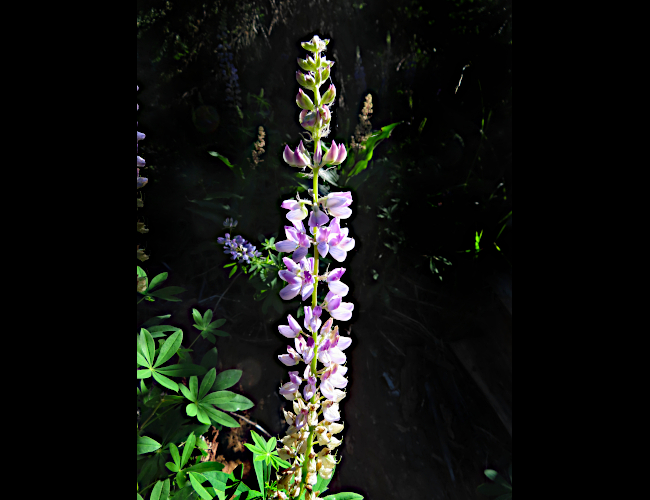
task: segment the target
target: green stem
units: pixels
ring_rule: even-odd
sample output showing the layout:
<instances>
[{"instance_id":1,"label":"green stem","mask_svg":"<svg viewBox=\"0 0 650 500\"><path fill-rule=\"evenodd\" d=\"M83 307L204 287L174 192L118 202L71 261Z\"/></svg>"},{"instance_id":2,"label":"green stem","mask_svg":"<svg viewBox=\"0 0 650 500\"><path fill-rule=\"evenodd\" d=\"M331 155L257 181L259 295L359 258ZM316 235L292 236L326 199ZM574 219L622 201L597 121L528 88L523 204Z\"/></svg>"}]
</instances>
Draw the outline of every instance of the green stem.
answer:
<instances>
[{"instance_id":1,"label":"green stem","mask_svg":"<svg viewBox=\"0 0 650 500\"><path fill-rule=\"evenodd\" d=\"M155 422L156 420L160 418L173 409L177 407L179 403L172 405L169 409L159 415L150 422L151 423ZM154 411L145 424L141 427L140 432L142 432L147 425L148 420L155 414L155 409ZM163 398L158 406L164 401L164 398Z\"/></svg>"},{"instance_id":2,"label":"green stem","mask_svg":"<svg viewBox=\"0 0 650 500\"><path fill-rule=\"evenodd\" d=\"M161 405L162 403L162 397L158 404L155 408L152 413L149 417L144 423L140 429L140 432L146 427L148 423Z\"/></svg>"}]
</instances>

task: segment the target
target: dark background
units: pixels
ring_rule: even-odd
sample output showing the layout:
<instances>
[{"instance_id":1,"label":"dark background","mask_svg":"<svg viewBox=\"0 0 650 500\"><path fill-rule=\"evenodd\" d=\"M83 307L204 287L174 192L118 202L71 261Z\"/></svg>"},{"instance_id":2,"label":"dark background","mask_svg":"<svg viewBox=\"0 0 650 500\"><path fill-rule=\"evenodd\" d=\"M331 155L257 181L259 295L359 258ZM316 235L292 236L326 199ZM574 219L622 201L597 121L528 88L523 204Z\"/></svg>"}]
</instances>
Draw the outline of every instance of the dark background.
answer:
<instances>
[{"instance_id":1,"label":"dark background","mask_svg":"<svg viewBox=\"0 0 650 500\"><path fill-rule=\"evenodd\" d=\"M138 235L138 243L151 258L140 264L150 276L169 271L167 285L184 286L183 302L143 302L138 308L138 326L152 315L172 313L171 321L193 340L191 310L212 308L230 284L215 313L232 337L217 339L221 369L242 368L241 390L257 404L248 415L273 435L283 435L281 407L288 404L276 392L289 371L277 359L288 343L276 330L299 305L296 300L277 309L253 300L254 282L242 275L233 283L222 266L229 262L215 240L225 232L221 223L228 216L240 220L235 231L260 248L259 236L284 238L285 211L279 207L282 200L293 197L299 181L281 158L285 143L295 148L302 132L298 122L296 59L307 54L299 45L316 34L331 40L326 55L335 62L331 76L337 91L329 140L350 143L366 94L373 95L373 130L400 121L390 137L379 145L367 170L339 190L353 191L353 217L347 221L357 245L343 264L355 316L341 327L351 329L353 344L347 351L350 383L341 406L346 429L340 454L343 458L329 490L357 491L372 500L419 498L483 498L474 489L486 480L482 470L491 467L504 473L512 459L512 216L512 2L464 1L417 2L277 1L138 2L138 130L146 134L138 149L148 166L141 172L150 182L140 191L145 205L137 214L151 232ZM249 161L259 125L266 130L264 161L253 168ZM237 167L234 171L207 151L217 151ZM211 346L200 339L195 345L198 358ZM475 252L475 235L483 230L479 252ZM216 192L233 194L227 198L209 199Z\"/></svg>"}]
</instances>

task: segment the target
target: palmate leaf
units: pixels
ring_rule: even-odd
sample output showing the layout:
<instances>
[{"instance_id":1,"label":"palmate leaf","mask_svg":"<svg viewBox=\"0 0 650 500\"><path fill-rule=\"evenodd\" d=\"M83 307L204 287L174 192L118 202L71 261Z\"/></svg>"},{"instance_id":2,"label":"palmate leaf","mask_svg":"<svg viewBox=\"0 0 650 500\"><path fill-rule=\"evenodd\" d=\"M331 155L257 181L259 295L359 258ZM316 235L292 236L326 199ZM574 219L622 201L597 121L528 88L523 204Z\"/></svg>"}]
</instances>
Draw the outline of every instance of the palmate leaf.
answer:
<instances>
[{"instance_id":1,"label":"palmate leaf","mask_svg":"<svg viewBox=\"0 0 650 500\"><path fill-rule=\"evenodd\" d=\"M181 302L182 300L174 296L187 290L183 288L176 286L170 286L151 293L147 293L147 295L154 297L160 298L164 300L176 302Z\"/></svg>"},{"instance_id":2,"label":"palmate leaf","mask_svg":"<svg viewBox=\"0 0 650 500\"><path fill-rule=\"evenodd\" d=\"M172 377L186 377L194 375L204 375L207 371L203 366L192 364L194 363L181 363L179 364L171 365L163 367L157 368L156 371L162 374Z\"/></svg>"},{"instance_id":3,"label":"palmate leaf","mask_svg":"<svg viewBox=\"0 0 650 500\"><path fill-rule=\"evenodd\" d=\"M150 500L167 500L170 492L170 483L168 479L164 481L158 481L153 488L151 493Z\"/></svg>"},{"instance_id":4,"label":"palmate leaf","mask_svg":"<svg viewBox=\"0 0 650 500\"><path fill-rule=\"evenodd\" d=\"M179 387L177 383L155 371L153 371L152 374L153 378L160 384L167 388L178 393Z\"/></svg>"},{"instance_id":5,"label":"palmate leaf","mask_svg":"<svg viewBox=\"0 0 650 500\"><path fill-rule=\"evenodd\" d=\"M151 364L154 358L155 352L155 345L154 341L149 332L145 329L141 329L139 340L139 346L142 353L148 362Z\"/></svg>"},{"instance_id":6,"label":"palmate leaf","mask_svg":"<svg viewBox=\"0 0 650 500\"><path fill-rule=\"evenodd\" d=\"M228 402L234 399L238 395L230 391L218 391L209 394L203 398L202 398L201 402L205 404L212 404L217 405Z\"/></svg>"},{"instance_id":7,"label":"palmate leaf","mask_svg":"<svg viewBox=\"0 0 650 500\"><path fill-rule=\"evenodd\" d=\"M146 290L148 293L160 284L167 279L169 273L165 272L160 274L159 274L150 281L149 285Z\"/></svg>"},{"instance_id":8,"label":"palmate leaf","mask_svg":"<svg viewBox=\"0 0 650 500\"><path fill-rule=\"evenodd\" d=\"M183 451L181 462L181 468L185 466L189 459L195 447L196 439L194 432L192 432L188 437L186 441L184 446Z\"/></svg>"},{"instance_id":9,"label":"palmate leaf","mask_svg":"<svg viewBox=\"0 0 650 500\"><path fill-rule=\"evenodd\" d=\"M154 367L158 367L167 361L173 356L175 355L182 342L183 336L182 331L177 331L176 333L172 334L162 346L160 349L159 354Z\"/></svg>"},{"instance_id":10,"label":"palmate leaf","mask_svg":"<svg viewBox=\"0 0 650 500\"><path fill-rule=\"evenodd\" d=\"M204 327L203 318L198 310L193 308L192 311L193 319L199 326Z\"/></svg>"},{"instance_id":11,"label":"palmate leaf","mask_svg":"<svg viewBox=\"0 0 650 500\"><path fill-rule=\"evenodd\" d=\"M216 369L212 368L204 377L201 383L199 392L198 399L201 400L205 397L212 387L215 381L216 377Z\"/></svg>"}]
</instances>

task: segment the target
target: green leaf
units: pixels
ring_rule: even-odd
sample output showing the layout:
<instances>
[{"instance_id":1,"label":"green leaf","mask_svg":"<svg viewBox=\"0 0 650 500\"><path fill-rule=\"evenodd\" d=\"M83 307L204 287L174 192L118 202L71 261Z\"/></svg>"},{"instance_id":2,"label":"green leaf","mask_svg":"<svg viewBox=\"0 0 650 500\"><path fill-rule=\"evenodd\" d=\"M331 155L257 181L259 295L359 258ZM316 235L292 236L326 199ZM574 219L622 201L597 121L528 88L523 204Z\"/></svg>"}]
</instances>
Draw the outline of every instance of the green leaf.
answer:
<instances>
[{"instance_id":1,"label":"green leaf","mask_svg":"<svg viewBox=\"0 0 650 500\"><path fill-rule=\"evenodd\" d=\"M185 466L189 459L195 447L196 438L193 432L188 436L183 449L181 464L181 468Z\"/></svg>"},{"instance_id":2,"label":"green leaf","mask_svg":"<svg viewBox=\"0 0 650 500\"><path fill-rule=\"evenodd\" d=\"M263 495L261 496L265 497L264 492L265 494L264 471L264 465L259 461L254 461L253 463L258 483L258 484Z\"/></svg>"},{"instance_id":3,"label":"green leaf","mask_svg":"<svg viewBox=\"0 0 650 500\"><path fill-rule=\"evenodd\" d=\"M255 405L252 401L245 397L240 395L235 395L235 397L229 401L221 403L216 404L219 408L228 411L233 411L244 410L252 408Z\"/></svg>"},{"instance_id":4,"label":"green leaf","mask_svg":"<svg viewBox=\"0 0 650 500\"><path fill-rule=\"evenodd\" d=\"M276 438L272 436L266 444L266 451L270 453L271 453L275 450L277 442Z\"/></svg>"},{"instance_id":5,"label":"green leaf","mask_svg":"<svg viewBox=\"0 0 650 500\"><path fill-rule=\"evenodd\" d=\"M167 500L169 495L170 489L170 483L169 479L162 481L158 481L152 490L151 497L150 495L150 500Z\"/></svg>"},{"instance_id":6,"label":"green leaf","mask_svg":"<svg viewBox=\"0 0 650 500\"><path fill-rule=\"evenodd\" d=\"M218 391L209 394L203 398L202 398L201 402L205 404L220 405L228 402L232 400L236 397L236 394L229 391Z\"/></svg>"},{"instance_id":7,"label":"green leaf","mask_svg":"<svg viewBox=\"0 0 650 500\"><path fill-rule=\"evenodd\" d=\"M238 268L237 264L236 266L234 266L230 272L228 277L230 278L231 277L234 275Z\"/></svg>"},{"instance_id":8,"label":"green leaf","mask_svg":"<svg viewBox=\"0 0 650 500\"><path fill-rule=\"evenodd\" d=\"M211 425L211 421L207 414L207 412L205 411L208 406L199 404L197 407L197 419L202 423L206 425Z\"/></svg>"},{"instance_id":9,"label":"green leaf","mask_svg":"<svg viewBox=\"0 0 650 500\"><path fill-rule=\"evenodd\" d=\"M328 497L322 497L322 500L363 500L363 496L356 493L348 492L341 492L331 495L326 496Z\"/></svg>"},{"instance_id":10,"label":"green leaf","mask_svg":"<svg viewBox=\"0 0 650 500\"><path fill-rule=\"evenodd\" d=\"M207 309L205 313L203 319L203 324L208 325L209 325L212 319L213 315L213 311L211 309Z\"/></svg>"},{"instance_id":11,"label":"green leaf","mask_svg":"<svg viewBox=\"0 0 650 500\"><path fill-rule=\"evenodd\" d=\"M251 445L248 443L244 443L245 446L252 452L256 455L262 455L266 453L265 449L263 449L257 446Z\"/></svg>"},{"instance_id":12,"label":"green leaf","mask_svg":"<svg viewBox=\"0 0 650 500\"><path fill-rule=\"evenodd\" d=\"M483 471L487 477L508 490L512 489L511 485L496 471L491 469L487 469Z\"/></svg>"},{"instance_id":13,"label":"green leaf","mask_svg":"<svg viewBox=\"0 0 650 500\"><path fill-rule=\"evenodd\" d=\"M227 264L222 267L224 268L228 268L236 265L236 263L234 262Z\"/></svg>"},{"instance_id":14,"label":"green leaf","mask_svg":"<svg viewBox=\"0 0 650 500\"><path fill-rule=\"evenodd\" d=\"M152 371L148 369L146 370L142 369L144 370L137 370L137 379L141 379L150 378L152 374Z\"/></svg>"},{"instance_id":15,"label":"green leaf","mask_svg":"<svg viewBox=\"0 0 650 500\"><path fill-rule=\"evenodd\" d=\"M209 151L208 154L210 154L210 155L218 158L226 164L230 169L234 169L234 165L231 164L227 158L214 151Z\"/></svg>"},{"instance_id":16,"label":"green leaf","mask_svg":"<svg viewBox=\"0 0 650 500\"><path fill-rule=\"evenodd\" d=\"M188 471L193 471L197 472L202 473L210 471L221 471L224 467L224 465L218 462L201 462L194 465L184 470Z\"/></svg>"},{"instance_id":17,"label":"green leaf","mask_svg":"<svg viewBox=\"0 0 650 500\"><path fill-rule=\"evenodd\" d=\"M152 290L160 284L167 279L169 273L165 272L158 275L151 280L147 289L146 288L146 292L150 292Z\"/></svg>"},{"instance_id":18,"label":"green leaf","mask_svg":"<svg viewBox=\"0 0 650 500\"><path fill-rule=\"evenodd\" d=\"M202 499L207 500L212 500L212 496L201 486L201 482L205 482L207 479L203 476L195 472L188 472L193 489L199 494Z\"/></svg>"},{"instance_id":19,"label":"green leaf","mask_svg":"<svg viewBox=\"0 0 650 500\"><path fill-rule=\"evenodd\" d=\"M194 396L189 389L185 386L181 384L179 387L183 395L189 400L193 402L197 402Z\"/></svg>"},{"instance_id":20,"label":"green leaf","mask_svg":"<svg viewBox=\"0 0 650 500\"><path fill-rule=\"evenodd\" d=\"M178 384L170 379L154 371L152 373L153 377L158 383L171 390L178 392L179 388Z\"/></svg>"},{"instance_id":21,"label":"green leaf","mask_svg":"<svg viewBox=\"0 0 650 500\"><path fill-rule=\"evenodd\" d=\"M198 377L194 376L191 376L189 382L189 390L191 391L193 398L194 396L194 401L198 401Z\"/></svg>"},{"instance_id":22,"label":"green leaf","mask_svg":"<svg viewBox=\"0 0 650 500\"><path fill-rule=\"evenodd\" d=\"M141 329L139 341L140 348L146 359L150 364L153 362L155 351L155 344L153 339L149 333L146 329Z\"/></svg>"},{"instance_id":23,"label":"green leaf","mask_svg":"<svg viewBox=\"0 0 650 500\"><path fill-rule=\"evenodd\" d=\"M348 167L348 163L346 163L347 171L347 177L350 178L360 173L367 168L369 161L372 159L374 150L379 144L382 141L390 136L393 129L402 122L397 122L381 128L381 132L376 132L365 142L366 148L358 153L355 159L355 155L350 155L350 166L356 159L356 162L352 168Z\"/></svg>"},{"instance_id":24,"label":"green leaf","mask_svg":"<svg viewBox=\"0 0 650 500\"><path fill-rule=\"evenodd\" d=\"M198 310L193 308L192 311L192 313L194 320L198 325L203 327L205 325L203 321L203 318Z\"/></svg>"},{"instance_id":25,"label":"green leaf","mask_svg":"<svg viewBox=\"0 0 650 500\"><path fill-rule=\"evenodd\" d=\"M174 356L178 350L182 342L183 336L182 331L178 331L171 335L162 346L155 364L153 368L160 366Z\"/></svg>"},{"instance_id":26,"label":"green leaf","mask_svg":"<svg viewBox=\"0 0 650 500\"><path fill-rule=\"evenodd\" d=\"M180 468L181 461L180 460L180 455L177 447L174 443L170 443L169 447L172 458L173 459L175 464Z\"/></svg>"},{"instance_id":27,"label":"green leaf","mask_svg":"<svg viewBox=\"0 0 650 500\"><path fill-rule=\"evenodd\" d=\"M155 451L161 447L161 444L149 437L145 436L141 436L137 438L137 454L139 455Z\"/></svg>"},{"instance_id":28,"label":"green leaf","mask_svg":"<svg viewBox=\"0 0 650 500\"><path fill-rule=\"evenodd\" d=\"M149 327L157 325L159 325L162 321L171 317L171 314L166 315L156 316L151 318L141 325L141 327L146 328L151 332L151 328L150 330Z\"/></svg>"},{"instance_id":29,"label":"green leaf","mask_svg":"<svg viewBox=\"0 0 650 500\"><path fill-rule=\"evenodd\" d=\"M217 366L218 356L218 352L216 348L212 348L204 355L201 362L201 366L208 370Z\"/></svg>"},{"instance_id":30,"label":"green leaf","mask_svg":"<svg viewBox=\"0 0 650 500\"><path fill-rule=\"evenodd\" d=\"M219 336L225 337L229 337L230 335L229 333L221 330L208 330L208 333L213 333Z\"/></svg>"},{"instance_id":31,"label":"green leaf","mask_svg":"<svg viewBox=\"0 0 650 500\"><path fill-rule=\"evenodd\" d=\"M177 377L188 377L194 375L203 376L207 371L203 366L192 364L194 363L182 363L158 368L156 371L160 373L168 376Z\"/></svg>"},{"instance_id":32,"label":"green leaf","mask_svg":"<svg viewBox=\"0 0 650 500\"><path fill-rule=\"evenodd\" d=\"M182 300L174 296L187 290L185 288L174 286L164 288L152 293L149 293L149 295L155 297L160 298L164 300L176 302L181 302Z\"/></svg>"},{"instance_id":33,"label":"green leaf","mask_svg":"<svg viewBox=\"0 0 650 500\"><path fill-rule=\"evenodd\" d=\"M243 372L240 370L232 369L234 370L224 370L218 375L212 388L213 391L218 391L229 388L233 386L239 381L241 377Z\"/></svg>"},{"instance_id":34,"label":"green leaf","mask_svg":"<svg viewBox=\"0 0 650 500\"><path fill-rule=\"evenodd\" d=\"M151 366L150 364L144 357L140 352L137 352L137 363L138 365L146 367L150 367Z\"/></svg>"},{"instance_id":35,"label":"green leaf","mask_svg":"<svg viewBox=\"0 0 650 500\"><path fill-rule=\"evenodd\" d=\"M251 435L257 446L259 447L266 452L266 441L258 434L254 431L251 430Z\"/></svg>"},{"instance_id":36,"label":"green leaf","mask_svg":"<svg viewBox=\"0 0 650 500\"><path fill-rule=\"evenodd\" d=\"M180 470L178 466L175 463L171 462L167 462L165 465L170 471L176 473Z\"/></svg>"},{"instance_id":37,"label":"green leaf","mask_svg":"<svg viewBox=\"0 0 650 500\"><path fill-rule=\"evenodd\" d=\"M225 324L227 320L223 319L217 319L209 324L209 325L211 329L215 329L219 328Z\"/></svg>"},{"instance_id":38,"label":"green leaf","mask_svg":"<svg viewBox=\"0 0 650 500\"><path fill-rule=\"evenodd\" d=\"M209 417L213 421L224 426L233 428L240 427L240 424L236 420L225 413L217 410L210 406L202 406L202 408Z\"/></svg>"},{"instance_id":39,"label":"green leaf","mask_svg":"<svg viewBox=\"0 0 650 500\"><path fill-rule=\"evenodd\" d=\"M186 412L189 417L194 417L197 415L197 411L198 409L196 403L191 403L186 406Z\"/></svg>"},{"instance_id":40,"label":"green leaf","mask_svg":"<svg viewBox=\"0 0 650 500\"><path fill-rule=\"evenodd\" d=\"M198 400L202 400L210 390L215 382L216 374L216 369L212 368L204 377L201 383L200 389L199 391Z\"/></svg>"}]
</instances>

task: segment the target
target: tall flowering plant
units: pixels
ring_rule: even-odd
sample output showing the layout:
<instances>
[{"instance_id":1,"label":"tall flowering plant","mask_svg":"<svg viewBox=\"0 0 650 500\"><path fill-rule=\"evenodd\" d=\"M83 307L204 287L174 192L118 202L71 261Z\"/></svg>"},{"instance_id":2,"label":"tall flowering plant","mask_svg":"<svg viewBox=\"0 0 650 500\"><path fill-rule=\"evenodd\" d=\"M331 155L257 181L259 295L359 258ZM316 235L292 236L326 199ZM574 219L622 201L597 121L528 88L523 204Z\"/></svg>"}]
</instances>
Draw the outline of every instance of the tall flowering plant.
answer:
<instances>
[{"instance_id":1,"label":"tall flowering plant","mask_svg":"<svg viewBox=\"0 0 650 500\"><path fill-rule=\"evenodd\" d=\"M275 243L275 250L291 255L282 259L286 267L277 276L287 284L280 292L282 300L290 300L298 296L311 305L304 306L304 320L301 325L290 313L287 318L288 324L279 326L279 333L295 342L278 359L287 366L299 368L289 372L289 381L279 388L280 395L293 403L293 411L283 411L289 427L278 451L279 457L291 465L280 475L273 498L294 498L317 499L332 475L337 461L335 453L342 440L336 437L344 428L339 411L339 404L346 397L347 371L345 349L351 345L351 338L341 335L335 321L350 321L354 305L344 300L350 288L340 280L346 271L343 267L321 270L318 259L329 255L338 262L343 262L356 243L341 222L351 216L352 192L331 192L325 196L319 196L318 181L327 167L340 165L347 157L346 147L332 141L328 148L322 140L329 135L331 115L330 106L336 98L336 87L331 83L322 95L320 90L329 78L333 64L323 54L329 41L315 36L301 46L312 54L308 57L297 61L303 72L297 71L296 77L300 86L313 93L313 100L300 88L295 102L301 109L299 120L314 145L313 154L309 153L302 140L296 148L285 147L283 158L290 166L303 169L314 180L309 199L286 199L281 206L288 211L286 217L292 225L285 226L286 240ZM328 287L328 293L319 302L318 293L319 282ZM363 498L354 493L350 498Z\"/></svg>"}]
</instances>

